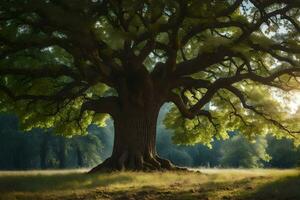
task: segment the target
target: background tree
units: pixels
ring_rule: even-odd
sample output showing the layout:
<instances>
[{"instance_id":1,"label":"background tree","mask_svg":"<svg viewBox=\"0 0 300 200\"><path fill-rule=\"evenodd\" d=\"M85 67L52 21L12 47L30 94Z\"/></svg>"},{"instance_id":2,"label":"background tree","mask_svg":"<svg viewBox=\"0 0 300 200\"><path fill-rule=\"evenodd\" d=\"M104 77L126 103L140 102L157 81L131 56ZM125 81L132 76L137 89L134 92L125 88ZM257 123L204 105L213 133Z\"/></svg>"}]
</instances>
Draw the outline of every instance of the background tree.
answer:
<instances>
[{"instance_id":1,"label":"background tree","mask_svg":"<svg viewBox=\"0 0 300 200\"><path fill-rule=\"evenodd\" d=\"M268 132L294 137L299 128L289 111L282 103L285 92L298 87L299 63L299 13L300 2L291 0L227 0L223 1L213 0L140 1L128 0L116 1L92 0L3 0L0 4L0 36L1 40L0 53L0 74L1 108L7 112L15 112L20 116L23 129L30 129L34 127L53 128L59 133L72 135L86 132L88 125L92 123L102 125L107 113L114 119L115 135L112 156L92 171L107 169L150 169L173 168L172 163L157 156L155 146L157 117L161 106L166 102L173 102L176 106L166 120L168 127L176 129L174 140L181 143L189 143L202 142L208 144L215 138L227 138L227 130L239 130L250 137L258 133L264 134Z\"/></svg>"},{"instance_id":2,"label":"background tree","mask_svg":"<svg viewBox=\"0 0 300 200\"><path fill-rule=\"evenodd\" d=\"M74 148L76 152L77 162L78 167L90 167L95 165L100 162L103 157L106 154L103 151L104 146L101 141L97 136L92 134L88 134L88 135L84 137L82 136L78 136L71 139L71 143L75 146L72 148ZM106 146L107 149L110 146Z\"/></svg>"},{"instance_id":3,"label":"background tree","mask_svg":"<svg viewBox=\"0 0 300 200\"><path fill-rule=\"evenodd\" d=\"M49 152L50 147L49 142L50 144L50 134L48 134L46 133L44 137L42 137L40 144L40 163L41 169L46 169L47 167L47 156Z\"/></svg>"},{"instance_id":4,"label":"background tree","mask_svg":"<svg viewBox=\"0 0 300 200\"><path fill-rule=\"evenodd\" d=\"M106 159L110 157L112 153L114 136L113 124L111 120L108 120L107 122L107 126L99 128L100 127L94 126L90 126L89 128L89 132L94 135L97 136L103 145L103 148L101 152L101 157L102 159Z\"/></svg>"},{"instance_id":5,"label":"background tree","mask_svg":"<svg viewBox=\"0 0 300 200\"><path fill-rule=\"evenodd\" d=\"M295 147L292 140L289 140L284 138L278 141L275 137L267 136L268 144L267 152L270 156L272 159L267 163L266 164L267 167L288 168L300 166L300 147Z\"/></svg>"},{"instance_id":6,"label":"background tree","mask_svg":"<svg viewBox=\"0 0 300 200\"><path fill-rule=\"evenodd\" d=\"M95 126L89 127L89 134L82 136L77 136L70 138L63 138L56 135L50 130L35 129L25 133L18 130L18 121L16 117L0 114L0 169L4 170L19 169L36 169L59 168L60 164L60 159L56 153L58 146L59 139L66 139L67 149L65 157L65 168L84 168L93 166L110 156L113 148L113 128L110 119L107 127L99 128ZM211 144L211 148L201 144L193 145L176 145L172 141L173 132L166 129L162 122L165 114L168 110L168 106L163 108L158 120L157 138L156 145L158 154L163 157L168 159L177 165L188 167L249 167L288 168L300 166L300 147L296 147L293 143L293 140L284 138L278 139L270 135L257 137L256 140L251 141L233 132L229 133L230 137L226 140L214 140ZM23 147L18 150L15 146Z\"/></svg>"},{"instance_id":7,"label":"background tree","mask_svg":"<svg viewBox=\"0 0 300 200\"><path fill-rule=\"evenodd\" d=\"M53 131L49 130L35 129L25 133L19 130L18 121L17 117L10 115L0 115L0 169L7 170L41 169L54 168L67 168L90 167L98 163L104 158L100 157L105 154L101 151L103 150L103 144L101 143L99 138L91 133L84 136L78 136L71 138L67 138L59 136L53 134ZM80 151L81 159L81 164L78 160L78 150ZM106 148L110 148L108 145Z\"/></svg>"},{"instance_id":8,"label":"background tree","mask_svg":"<svg viewBox=\"0 0 300 200\"><path fill-rule=\"evenodd\" d=\"M221 166L227 167L231 167L238 168L236 167L252 168L256 168L263 167L265 162L267 162L272 158L267 154L266 149L268 145L266 139L262 137L257 137L255 141L250 142L244 137L240 135L234 135L231 139L226 141L222 144L221 151L221 155L220 162Z\"/></svg>"}]
</instances>

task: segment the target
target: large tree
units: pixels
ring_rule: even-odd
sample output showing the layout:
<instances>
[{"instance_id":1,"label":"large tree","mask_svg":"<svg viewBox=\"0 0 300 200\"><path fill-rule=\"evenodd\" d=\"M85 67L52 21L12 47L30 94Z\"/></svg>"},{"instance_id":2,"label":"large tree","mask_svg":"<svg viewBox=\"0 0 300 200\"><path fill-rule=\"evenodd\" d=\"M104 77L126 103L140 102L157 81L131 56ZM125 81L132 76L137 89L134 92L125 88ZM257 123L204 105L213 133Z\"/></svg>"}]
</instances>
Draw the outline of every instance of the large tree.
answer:
<instances>
[{"instance_id":1,"label":"large tree","mask_svg":"<svg viewBox=\"0 0 300 200\"><path fill-rule=\"evenodd\" d=\"M185 143L203 142L208 143L214 138L226 138L227 130L239 130L249 136L259 133L271 132L295 137L298 131L290 112L283 102L287 101L282 91L288 91L298 87L300 40L299 10L300 4L299 0L96 0L0 0L0 73L1 109L6 112L14 112L19 115L24 129L36 127L48 128L53 127L59 134L72 135L85 132L90 123L102 125L106 115L110 115L114 119L115 135L113 152L110 158L91 171L96 171L104 169L170 169L174 166L168 161L158 157L155 148L157 118L161 106L166 102L173 102L177 109L172 109L165 122L170 128L176 128L174 137L175 141Z\"/></svg>"}]
</instances>

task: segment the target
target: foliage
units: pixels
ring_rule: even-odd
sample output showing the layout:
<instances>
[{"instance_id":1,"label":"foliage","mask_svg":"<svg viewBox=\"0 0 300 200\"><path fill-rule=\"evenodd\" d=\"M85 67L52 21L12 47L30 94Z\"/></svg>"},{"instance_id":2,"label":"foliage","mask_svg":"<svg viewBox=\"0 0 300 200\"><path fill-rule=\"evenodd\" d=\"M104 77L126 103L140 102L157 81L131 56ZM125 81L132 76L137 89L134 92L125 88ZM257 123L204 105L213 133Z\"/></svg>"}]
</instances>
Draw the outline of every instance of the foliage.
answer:
<instances>
[{"instance_id":1,"label":"foliage","mask_svg":"<svg viewBox=\"0 0 300 200\"><path fill-rule=\"evenodd\" d=\"M220 163L222 166L229 167L233 167L258 168L264 166L264 162L268 162L271 158L267 153L266 150L267 146L267 142L265 138L259 137L254 141L252 143L248 141L245 137L239 136L233 136L230 140L226 141L222 144L221 151L221 156Z\"/></svg>"},{"instance_id":2,"label":"foliage","mask_svg":"<svg viewBox=\"0 0 300 200\"><path fill-rule=\"evenodd\" d=\"M13 0L3 0L0 4L0 111L17 113L20 118L23 129L28 130L35 128L54 128L55 132L68 136L86 133L90 124L104 125L107 113L116 118L130 110L129 105L145 114L149 110L159 110L152 107L168 102L173 102L177 109L173 107L165 122L169 128L175 129L174 142L187 144L202 143L209 145L215 139L228 139L227 131L239 131L252 140L258 134L265 135L270 132L279 137L294 138L299 129L299 115L291 115L291 110L282 101L288 102L286 92L298 88L299 64L299 9L300 5L298 1L263 1L253 0L199 1L195 0L171 1L139 1L127 0L121 1L91 0L29 0L25 1Z\"/></svg>"},{"instance_id":3,"label":"foliage","mask_svg":"<svg viewBox=\"0 0 300 200\"><path fill-rule=\"evenodd\" d=\"M275 166L278 168L287 168L300 166L300 148L295 146L291 140L286 139L276 140L276 138L269 136L267 138L268 142L268 145L267 152L272 158L267 164L266 162L266 166Z\"/></svg>"}]
</instances>

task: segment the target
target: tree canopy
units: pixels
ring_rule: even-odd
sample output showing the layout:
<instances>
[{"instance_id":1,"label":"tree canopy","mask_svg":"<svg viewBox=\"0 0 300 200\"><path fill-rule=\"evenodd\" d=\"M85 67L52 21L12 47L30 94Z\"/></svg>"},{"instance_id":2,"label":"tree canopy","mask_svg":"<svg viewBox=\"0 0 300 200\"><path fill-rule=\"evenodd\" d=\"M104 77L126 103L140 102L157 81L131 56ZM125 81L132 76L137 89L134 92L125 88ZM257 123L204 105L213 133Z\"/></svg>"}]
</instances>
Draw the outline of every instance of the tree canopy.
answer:
<instances>
[{"instance_id":1,"label":"tree canopy","mask_svg":"<svg viewBox=\"0 0 300 200\"><path fill-rule=\"evenodd\" d=\"M227 130L238 130L251 138L258 134L273 133L281 136L296 137L300 130L297 113L294 114L288 106L289 91L299 89L300 29L300 2L293 0L159 0L29 0L1 0L0 8L0 107L3 112L14 112L18 114L24 129L54 127L56 131L65 135L72 135L86 132L89 124L103 125L106 115L117 116L122 112L128 103L143 108L156 101L158 106L166 102L173 102L175 106L165 120L167 127L175 129L174 140L179 143L191 143L200 142L208 144L215 138L228 138Z\"/></svg>"}]
</instances>

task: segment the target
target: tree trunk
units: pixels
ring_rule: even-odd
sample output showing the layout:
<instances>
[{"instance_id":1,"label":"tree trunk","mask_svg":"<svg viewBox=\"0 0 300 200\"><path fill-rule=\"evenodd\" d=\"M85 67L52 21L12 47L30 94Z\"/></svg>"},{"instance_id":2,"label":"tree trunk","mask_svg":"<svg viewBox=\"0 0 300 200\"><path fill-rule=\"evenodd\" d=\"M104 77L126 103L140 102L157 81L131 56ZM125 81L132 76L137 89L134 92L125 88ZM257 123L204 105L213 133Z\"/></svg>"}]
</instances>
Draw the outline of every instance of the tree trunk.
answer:
<instances>
[{"instance_id":1,"label":"tree trunk","mask_svg":"<svg viewBox=\"0 0 300 200\"><path fill-rule=\"evenodd\" d=\"M77 165L80 169L81 168L84 166L83 156L82 155L82 151L79 144L78 143L80 142L77 142L76 147L76 151L77 161Z\"/></svg>"},{"instance_id":2,"label":"tree trunk","mask_svg":"<svg viewBox=\"0 0 300 200\"><path fill-rule=\"evenodd\" d=\"M113 150L111 157L107 159L101 164L91 170L90 172L108 171L117 170L149 170L178 169L173 166L170 161L158 157L156 150L156 132L157 120L160 108L164 102L167 91L168 85L164 84L163 78L153 80L153 78L144 67L133 67L135 63L128 63L132 66L127 66L131 71L127 74L126 78L120 78L117 85L118 97L117 109L110 113L114 120L115 134Z\"/></svg>"},{"instance_id":3,"label":"tree trunk","mask_svg":"<svg viewBox=\"0 0 300 200\"><path fill-rule=\"evenodd\" d=\"M47 161L48 145L48 139L50 139L46 136L44 136L42 143L41 141L40 150L40 165L41 169L46 169L47 167Z\"/></svg>"},{"instance_id":4,"label":"tree trunk","mask_svg":"<svg viewBox=\"0 0 300 200\"><path fill-rule=\"evenodd\" d=\"M133 109L129 109L127 113L125 112L119 116L114 118L115 136L113 151L111 157L106 160L101 164L91 170L90 172L106 171L119 170L152 170L173 169L174 167L170 162L170 161L162 159L157 156L155 144L156 142L156 128L157 120L159 109L153 109L146 111L141 110L137 111L133 111Z\"/></svg>"},{"instance_id":5,"label":"tree trunk","mask_svg":"<svg viewBox=\"0 0 300 200\"><path fill-rule=\"evenodd\" d=\"M65 138L61 137L60 136L59 141L58 157L59 161L59 168L62 169L66 168L66 143Z\"/></svg>"},{"instance_id":6,"label":"tree trunk","mask_svg":"<svg viewBox=\"0 0 300 200\"><path fill-rule=\"evenodd\" d=\"M41 169L46 169L47 167L47 157L49 150L50 137L50 133L47 132L46 134L42 134L41 137L42 137L42 141L40 145L40 165Z\"/></svg>"}]
</instances>

